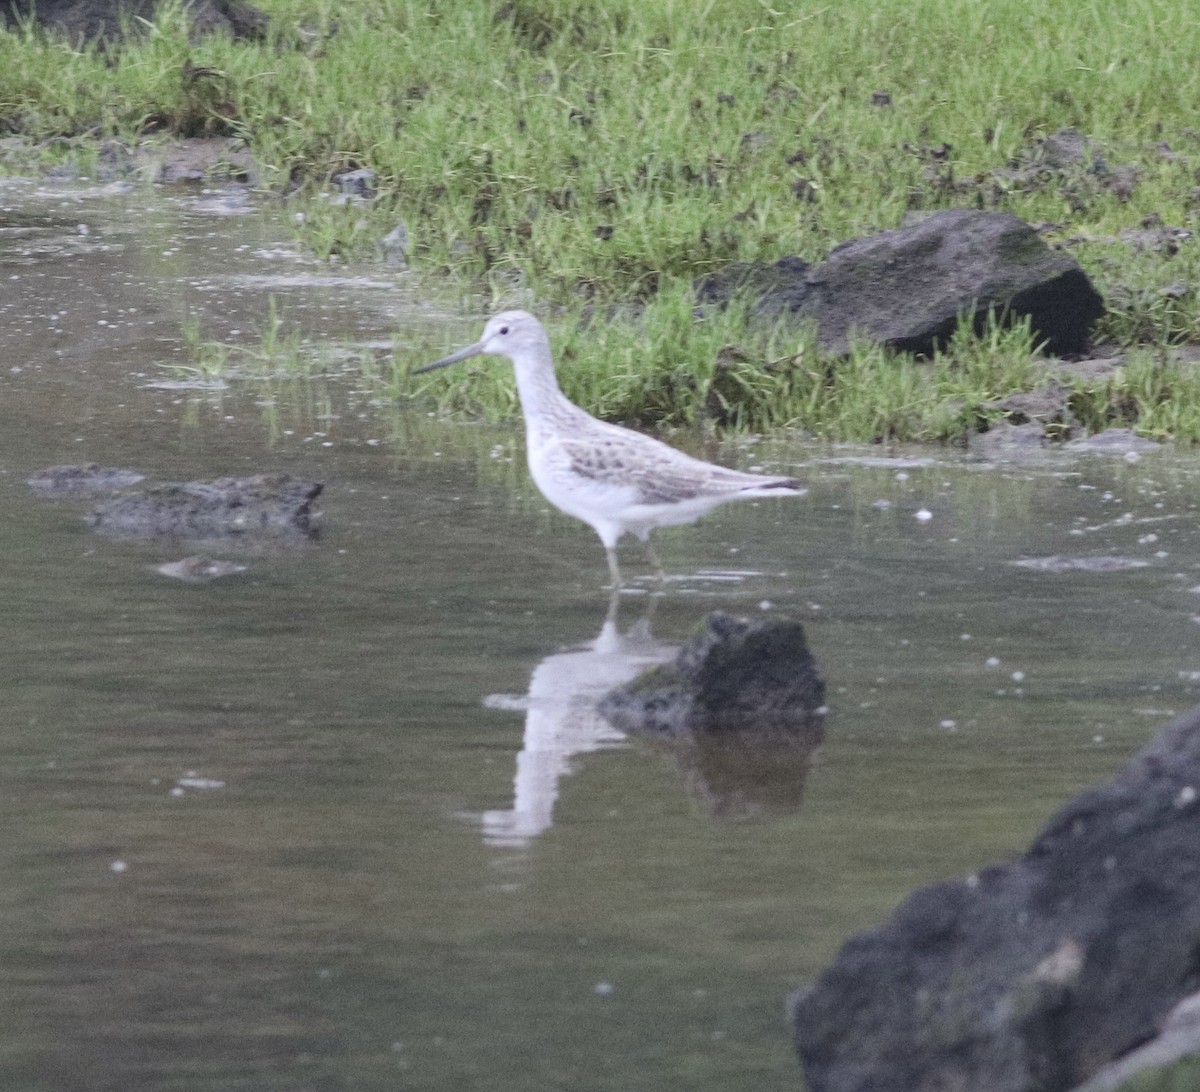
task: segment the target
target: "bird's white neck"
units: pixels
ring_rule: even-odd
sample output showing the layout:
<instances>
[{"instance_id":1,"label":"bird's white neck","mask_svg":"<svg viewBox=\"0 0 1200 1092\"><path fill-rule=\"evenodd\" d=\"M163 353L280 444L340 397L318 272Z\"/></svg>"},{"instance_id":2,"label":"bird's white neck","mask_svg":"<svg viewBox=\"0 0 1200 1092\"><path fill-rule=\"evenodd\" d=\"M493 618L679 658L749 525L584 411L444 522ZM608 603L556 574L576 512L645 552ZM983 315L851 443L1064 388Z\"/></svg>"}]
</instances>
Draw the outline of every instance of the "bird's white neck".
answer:
<instances>
[{"instance_id":1,"label":"bird's white neck","mask_svg":"<svg viewBox=\"0 0 1200 1092\"><path fill-rule=\"evenodd\" d=\"M520 401L527 429L531 434L543 422L582 412L569 401L561 390L556 377L548 343L523 348L512 357Z\"/></svg>"}]
</instances>

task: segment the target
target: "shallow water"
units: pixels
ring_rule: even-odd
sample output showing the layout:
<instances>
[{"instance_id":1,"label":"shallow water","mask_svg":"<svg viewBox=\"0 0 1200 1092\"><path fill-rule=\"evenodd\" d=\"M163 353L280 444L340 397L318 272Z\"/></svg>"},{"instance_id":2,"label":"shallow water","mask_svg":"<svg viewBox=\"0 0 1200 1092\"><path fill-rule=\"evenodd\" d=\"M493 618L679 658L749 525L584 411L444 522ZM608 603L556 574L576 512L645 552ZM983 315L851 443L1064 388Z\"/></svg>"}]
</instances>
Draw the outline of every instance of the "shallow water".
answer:
<instances>
[{"instance_id":1,"label":"shallow water","mask_svg":"<svg viewBox=\"0 0 1200 1092\"><path fill-rule=\"evenodd\" d=\"M1019 850L1071 792L1107 776L1171 714L1195 703L1200 687L1200 548L1195 525L1200 458L1162 451L1139 460L1051 453L1032 466L987 467L949 453L735 443L701 454L804 476L808 497L728 509L658 540L672 580L654 597L631 547L618 632L605 631L604 556L591 531L548 510L526 479L518 433L394 414L349 379L210 392L152 387L181 356L180 322L195 311L211 336L251 338L274 294L313 339L376 341L441 322L469 341L478 324L429 307L405 275L330 270L302 260L278 215L240 212L240 195L59 190L19 181L0 187L0 498L3 716L0 721L1 1084L28 1089L720 1089L800 1088L784 1014L785 993L820 971L850 934L878 923L914 885L968 872ZM738 799L681 754L616 738L589 710L596 691L670 652L710 610L801 619L829 685L827 739L786 807L756 807L752 778ZM277 468L326 481L324 535L307 549L239 557L245 572L197 587L155 573L188 547L99 539L84 524L87 501L45 501L23 483L40 466L89 460L138 468L163 481Z\"/></svg>"}]
</instances>

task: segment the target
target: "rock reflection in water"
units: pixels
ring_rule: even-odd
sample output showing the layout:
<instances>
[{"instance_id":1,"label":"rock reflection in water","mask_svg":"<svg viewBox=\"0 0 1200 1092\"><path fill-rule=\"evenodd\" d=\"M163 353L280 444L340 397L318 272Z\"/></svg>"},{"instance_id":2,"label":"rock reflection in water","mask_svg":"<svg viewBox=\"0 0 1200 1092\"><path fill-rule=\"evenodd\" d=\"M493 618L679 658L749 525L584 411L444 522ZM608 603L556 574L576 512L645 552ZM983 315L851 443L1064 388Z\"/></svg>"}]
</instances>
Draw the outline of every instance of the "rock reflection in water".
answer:
<instances>
[{"instance_id":1,"label":"rock reflection in water","mask_svg":"<svg viewBox=\"0 0 1200 1092\"><path fill-rule=\"evenodd\" d=\"M526 697L513 701L497 694L485 702L494 707L520 706L527 711L521 751L517 755L512 808L485 811L480 817L485 841L491 845L524 846L551 827L561 779L571 772L574 757L620 743L626 737L596 712L597 702L612 688L628 681L647 667L669 659L677 648L657 642L650 631L652 610L622 634L619 627L615 594L598 637L579 648L545 657L533 671Z\"/></svg>"},{"instance_id":2,"label":"rock reflection in water","mask_svg":"<svg viewBox=\"0 0 1200 1092\"><path fill-rule=\"evenodd\" d=\"M1049 573L1063 573L1076 571L1098 573L1123 572L1128 570L1148 567L1151 563L1146 559L1109 555L1054 555L1045 557L1019 559L1012 562L1013 566Z\"/></svg>"},{"instance_id":3,"label":"rock reflection in water","mask_svg":"<svg viewBox=\"0 0 1200 1092\"><path fill-rule=\"evenodd\" d=\"M675 759L690 792L715 818L745 820L778 818L796 812L801 808L805 784L816 750L824 739L824 716L815 712L809 722L786 727L740 728L724 734L710 734L672 742Z\"/></svg>"},{"instance_id":4,"label":"rock reflection in water","mask_svg":"<svg viewBox=\"0 0 1200 1092\"><path fill-rule=\"evenodd\" d=\"M813 753L824 737L825 685L800 623L788 621L748 623L714 611L669 664L656 667L627 685L620 685L603 698L599 712L620 729L667 742L692 794L715 816L726 818L769 818L798 810Z\"/></svg>"},{"instance_id":5,"label":"rock reflection in water","mask_svg":"<svg viewBox=\"0 0 1200 1092\"><path fill-rule=\"evenodd\" d=\"M27 479L27 483L35 493L48 497L75 497L114 492L130 487L144 480L144 475L137 471L123 468L103 467L95 463L76 465L57 465L40 470Z\"/></svg>"}]
</instances>

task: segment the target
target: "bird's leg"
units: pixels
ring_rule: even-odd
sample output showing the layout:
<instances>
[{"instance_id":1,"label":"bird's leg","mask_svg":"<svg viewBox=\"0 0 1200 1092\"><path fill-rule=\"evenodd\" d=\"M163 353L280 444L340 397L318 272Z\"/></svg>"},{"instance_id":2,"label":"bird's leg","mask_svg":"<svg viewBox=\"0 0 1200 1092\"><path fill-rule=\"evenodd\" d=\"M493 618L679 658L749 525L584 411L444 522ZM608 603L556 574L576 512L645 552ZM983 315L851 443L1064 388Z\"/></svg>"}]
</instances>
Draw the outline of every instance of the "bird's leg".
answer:
<instances>
[{"instance_id":1,"label":"bird's leg","mask_svg":"<svg viewBox=\"0 0 1200 1092\"><path fill-rule=\"evenodd\" d=\"M648 560L655 572L655 578L661 584L665 582L666 576L662 563L653 547L652 543L648 534L642 541L646 554Z\"/></svg>"},{"instance_id":2,"label":"bird's leg","mask_svg":"<svg viewBox=\"0 0 1200 1092\"><path fill-rule=\"evenodd\" d=\"M621 577L617 555L615 546L606 546L606 555L611 579L610 589L615 593L619 591L621 587Z\"/></svg>"},{"instance_id":3,"label":"bird's leg","mask_svg":"<svg viewBox=\"0 0 1200 1092\"><path fill-rule=\"evenodd\" d=\"M615 584L609 589L609 600L604 625L605 630L611 628L615 634L618 621L620 602L620 588Z\"/></svg>"}]
</instances>

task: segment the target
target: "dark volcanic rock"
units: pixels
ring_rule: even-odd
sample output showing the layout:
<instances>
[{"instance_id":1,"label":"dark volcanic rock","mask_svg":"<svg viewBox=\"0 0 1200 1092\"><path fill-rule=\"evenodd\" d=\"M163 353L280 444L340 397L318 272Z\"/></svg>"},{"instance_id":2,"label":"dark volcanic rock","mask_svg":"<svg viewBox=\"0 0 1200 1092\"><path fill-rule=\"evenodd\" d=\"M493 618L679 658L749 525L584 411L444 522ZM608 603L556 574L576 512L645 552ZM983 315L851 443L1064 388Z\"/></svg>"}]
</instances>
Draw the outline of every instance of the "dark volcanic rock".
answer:
<instances>
[{"instance_id":1,"label":"dark volcanic rock","mask_svg":"<svg viewBox=\"0 0 1200 1092\"><path fill-rule=\"evenodd\" d=\"M118 497L99 506L91 516L95 530L112 535L139 537L170 537L201 540L232 537L247 538L309 537L316 534L321 515L312 506L324 485L295 479L283 473L240 479L224 478L213 481L163 485Z\"/></svg>"},{"instance_id":2,"label":"dark volcanic rock","mask_svg":"<svg viewBox=\"0 0 1200 1092\"><path fill-rule=\"evenodd\" d=\"M144 475L131 469L105 467L92 463L52 466L36 472L26 482L36 492L45 496L82 496L107 492L114 492L134 485L144 480Z\"/></svg>"},{"instance_id":3,"label":"dark volcanic rock","mask_svg":"<svg viewBox=\"0 0 1200 1092\"><path fill-rule=\"evenodd\" d=\"M808 1086L813 1092L966 1092L1062 1092L1159 1035L1177 1003L1200 989L1200 710L1199 706L1172 721L1108 783L1076 796L1053 818L1023 856L965 880L931 885L913 894L883 927L850 940L815 986L793 1002L794 1031Z\"/></svg>"},{"instance_id":4,"label":"dark volcanic rock","mask_svg":"<svg viewBox=\"0 0 1200 1092\"><path fill-rule=\"evenodd\" d=\"M795 621L746 623L718 611L706 616L701 632L682 647L673 663L653 668L630 683L609 692L598 705L600 713L621 731L635 733L681 737L725 730L811 725L824 704L824 682L805 640L803 627Z\"/></svg>"},{"instance_id":5,"label":"dark volcanic rock","mask_svg":"<svg viewBox=\"0 0 1200 1092\"><path fill-rule=\"evenodd\" d=\"M72 42L119 39L122 35L123 21L133 26L136 19L152 21L160 0L0 0L0 12L10 29L33 18L41 26L64 35ZM194 31L201 34L224 30L237 38L260 39L265 36L268 24L266 15L244 0L186 0L184 6Z\"/></svg>"},{"instance_id":6,"label":"dark volcanic rock","mask_svg":"<svg viewBox=\"0 0 1200 1092\"><path fill-rule=\"evenodd\" d=\"M905 352L930 353L949 338L963 315L971 316L977 328L984 327L992 311L1006 318L1029 316L1036 339L1054 353L1077 353L1085 348L1092 323L1104 313L1104 302L1073 258L1050 249L1031 226L1007 213L954 209L936 213L916 223L837 246L825 262L810 266L792 257L773 264L739 263L697 282L696 293L701 304L724 304L735 294L746 293L764 318L791 317L815 321L819 345L828 352L847 353L853 337L860 336Z\"/></svg>"}]
</instances>

